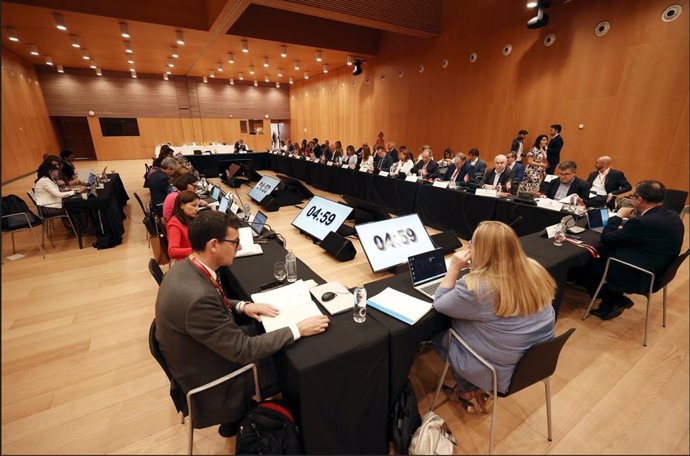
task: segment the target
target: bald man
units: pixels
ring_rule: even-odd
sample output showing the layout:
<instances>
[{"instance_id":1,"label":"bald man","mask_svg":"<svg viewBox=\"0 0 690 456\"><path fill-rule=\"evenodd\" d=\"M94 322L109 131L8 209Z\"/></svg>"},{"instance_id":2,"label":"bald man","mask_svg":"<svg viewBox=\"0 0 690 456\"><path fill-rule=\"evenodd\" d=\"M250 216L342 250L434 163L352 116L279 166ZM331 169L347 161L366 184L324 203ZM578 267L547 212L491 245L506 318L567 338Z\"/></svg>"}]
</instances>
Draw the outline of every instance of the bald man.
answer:
<instances>
[{"instance_id":1,"label":"bald man","mask_svg":"<svg viewBox=\"0 0 690 456\"><path fill-rule=\"evenodd\" d=\"M509 191L514 179L514 174L512 170L507 168L507 159L506 155L500 154L494 157L494 167L488 171L481 182L481 187L483 188L496 189L498 185L501 185L502 190Z\"/></svg>"},{"instance_id":2,"label":"bald man","mask_svg":"<svg viewBox=\"0 0 690 456\"><path fill-rule=\"evenodd\" d=\"M608 156L601 156L595 162L596 171L591 172L587 180L591 186L589 196L585 201L588 207L597 207L608 206L613 208L616 196L631 191L632 187L622 171L616 170L611 168L612 159Z\"/></svg>"}]
</instances>

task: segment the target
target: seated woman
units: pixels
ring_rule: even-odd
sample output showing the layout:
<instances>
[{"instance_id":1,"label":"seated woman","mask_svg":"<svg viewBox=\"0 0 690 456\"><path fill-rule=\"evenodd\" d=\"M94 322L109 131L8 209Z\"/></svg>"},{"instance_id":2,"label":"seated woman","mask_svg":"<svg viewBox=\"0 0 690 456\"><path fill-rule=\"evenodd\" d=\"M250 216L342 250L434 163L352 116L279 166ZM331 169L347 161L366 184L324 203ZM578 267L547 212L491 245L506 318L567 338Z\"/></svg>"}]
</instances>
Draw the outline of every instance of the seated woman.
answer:
<instances>
[{"instance_id":1,"label":"seated woman","mask_svg":"<svg viewBox=\"0 0 690 456\"><path fill-rule=\"evenodd\" d=\"M188 235L188 226L190 221L197 216L200 198L195 192L186 190L179 193L175 201L175 205L172 216L166 226L168 242L168 254L171 260L181 260L186 258L192 251Z\"/></svg>"},{"instance_id":2,"label":"seated woman","mask_svg":"<svg viewBox=\"0 0 690 456\"><path fill-rule=\"evenodd\" d=\"M373 171L374 167L374 158L368 145L365 143L362 147L362 154L360 166L360 170L364 169L368 172Z\"/></svg>"},{"instance_id":3,"label":"seated woman","mask_svg":"<svg viewBox=\"0 0 690 456\"><path fill-rule=\"evenodd\" d=\"M346 149L345 155L342 157L341 162L343 164L348 164L350 168L355 168L357 164L358 158L352 145L348 145Z\"/></svg>"},{"instance_id":4,"label":"seated woman","mask_svg":"<svg viewBox=\"0 0 690 456\"><path fill-rule=\"evenodd\" d=\"M554 337L555 313L551 304L557 287L553 278L540 264L526 256L514 231L507 225L497 221L484 221L477 227L467 250L460 251L453 256L448 272L435 294L434 306L437 311L452 318L452 327L480 355L496 368L498 392L506 392L516 365L526 350L535 344ZM443 387L450 400L458 402L470 413L489 412L492 407L492 396L486 392L492 389L492 373L453 338L450 349L450 361L456 382L454 387ZM449 349L447 332L435 335L434 342L444 361ZM469 267L471 271L461 278L463 269Z\"/></svg>"},{"instance_id":5,"label":"seated woman","mask_svg":"<svg viewBox=\"0 0 690 456\"><path fill-rule=\"evenodd\" d=\"M62 205L62 199L78 193L78 190L61 191L57 183L59 175L59 166L49 162L40 166L38 172L40 177L35 181L34 192L34 196L36 200L36 204L41 207L41 216L48 217L67 214Z\"/></svg>"},{"instance_id":6,"label":"seated woman","mask_svg":"<svg viewBox=\"0 0 690 456\"><path fill-rule=\"evenodd\" d=\"M344 154L342 149L342 145L341 141L337 140L335 143L335 148L333 152L333 160L335 165L340 165Z\"/></svg>"},{"instance_id":7,"label":"seated woman","mask_svg":"<svg viewBox=\"0 0 690 456\"><path fill-rule=\"evenodd\" d=\"M407 150L401 150L398 154L399 160L393 164L390 170L390 176L397 177L398 173L403 173L408 176L414 165L411 157L411 153Z\"/></svg>"},{"instance_id":8,"label":"seated woman","mask_svg":"<svg viewBox=\"0 0 690 456\"><path fill-rule=\"evenodd\" d=\"M176 199L180 192L186 190L194 192L196 191L196 186L198 179L191 172L180 176L172 182L175 190L167 195L164 201L162 209L163 221L166 225L173 214ZM199 207L208 206L207 202L203 200L199 200Z\"/></svg>"}]
</instances>

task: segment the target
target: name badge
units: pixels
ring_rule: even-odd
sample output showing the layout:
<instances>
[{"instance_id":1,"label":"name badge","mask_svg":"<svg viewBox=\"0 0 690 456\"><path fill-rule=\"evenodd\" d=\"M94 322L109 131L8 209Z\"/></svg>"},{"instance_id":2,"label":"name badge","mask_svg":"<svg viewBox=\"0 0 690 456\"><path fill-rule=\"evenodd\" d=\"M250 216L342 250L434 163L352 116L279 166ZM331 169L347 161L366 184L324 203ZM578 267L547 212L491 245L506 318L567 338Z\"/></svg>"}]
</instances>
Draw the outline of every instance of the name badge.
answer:
<instances>
[{"instance_id":1,"label":"name badge","mask_svg":"<svg viewBox=\"0 0 690 456\"><path fill-rule=\"evenodd\" d=\"M389 176L389 172L385 171L380 171L379 173L379 177L380 176L386 177Z\"/></svg>"},{"instance_id":2,"label":"name badge","mask_svg":"<svg viewBox=\"0 0 690 456\"><path fill-rule=\"evenodd\" d=\"M547 237L550 239L552 239L555 235L559 223L552 225L545 228L546 229Z\"/></svg>"},{"instance_id":3,"label":"name badge","mask_svg":"<svg viewBox=\"0 0 690 456\"><path fill-rule=\"evenodd\" d=\"M331 161L329 161L325 164L328 166L333 166L334 163Z\"/></svg>"},{"instance_id":4,"label":"name badge","mask_svg":"<svg viewBox=\"0 0 690 456\"><path fill-rule=\"evenodd\" d=\"M342 169L346 169L349 168L349 164L343 164L341 167Z\"/></svg>"},{"instance_id":5,"label":"name badge","mask_svg":"<svg viewBox=\"0 0 690 456\"><path fill-rule=\"evenodd\" d=\"M498 196L496 190L486 189L476 189L475 194L475 195L480 196L490 197L494 197L494 198Z\"/></svg>"},{"instance_id":6,"label":"name badge","mask_svg":"<svg viewBox=\"0 0 690 456\"><path fill-rule=\"evenodd\" d=\"M416 175L410 175L405 178L406 183L407 182L417 182L418 178Z\"/></svg>"},{"instance_id":7,"label":"name badge","mask_svg":"<svg viewBox=\"0 0 690 456\"><path fill-rule=\"evenodd\" d=\"M447 181L435 181L433 184L434 187L445 188L447 188L449 184L449 182Z\"/></svg>"},{"instance_id":8,"label":"name badge","mask_svg":"<svg viewBox=\"0 0 690 456\"><path fill-rule=\"evenodd\" d=\"M362 172L367 172L368 170L368 168L366 167L360 167L359 171Z\"/></svg>"},{"instance_id":9,"label":"name badge","mask_svg":"<svg viewBox=\"0 0 690 456\"><path fill-rule=\"evenodd\" d=\"M317 163L319 160L319 158L314 158L313 161L315 163Z\"/></svg>"}]
</instances>

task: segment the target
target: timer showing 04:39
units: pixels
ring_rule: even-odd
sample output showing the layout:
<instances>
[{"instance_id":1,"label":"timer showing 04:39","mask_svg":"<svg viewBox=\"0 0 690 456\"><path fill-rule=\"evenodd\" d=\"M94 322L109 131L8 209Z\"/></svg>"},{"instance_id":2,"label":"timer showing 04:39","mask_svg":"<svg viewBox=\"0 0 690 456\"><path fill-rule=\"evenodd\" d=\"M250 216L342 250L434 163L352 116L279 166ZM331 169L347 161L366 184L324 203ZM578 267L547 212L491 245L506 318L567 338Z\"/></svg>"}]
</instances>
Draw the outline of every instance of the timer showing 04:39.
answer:
<instances>
[{"instance_id":1,"label":"timer showing 04:39","mask_svg":"<svg viewBox=\"0 0 690 456\"><path fill-rule=\"evenodd\" d=\"M328 226L335 220L336 214L329 211L324 211L316 206L311 206L313 207L309 208L306 214L307 217L311 217L315 220Z\"/></svg>"},{"instance_id":2,"label":"timer showing 04:39","mask_svg":"<svg viewBox=\"0 0 690 456\"><path fill-rule=\"evenodd\" d=\"M397 230L394 234L387 233L382 237L378 235L373 236L374 243L379 250L384 251L389 247L394 248L412 243L417 242L417 234L410 228Z\"/></svg>"}]
</instances>

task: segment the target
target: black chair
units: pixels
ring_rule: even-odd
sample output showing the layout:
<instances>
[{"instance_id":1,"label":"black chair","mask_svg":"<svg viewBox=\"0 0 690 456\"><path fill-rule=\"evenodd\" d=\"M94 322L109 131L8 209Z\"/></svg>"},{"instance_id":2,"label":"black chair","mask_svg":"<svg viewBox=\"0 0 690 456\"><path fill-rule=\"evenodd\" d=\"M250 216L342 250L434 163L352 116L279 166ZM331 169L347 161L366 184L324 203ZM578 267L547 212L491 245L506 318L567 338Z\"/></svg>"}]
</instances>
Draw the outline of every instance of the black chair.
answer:
<instances>
[{"instance_id":1,"label":"black chair","mask_svg":"<svg viewBox=\"0 0 690 456\"><path fill-rule=\"evenodd\" d=\"M253 397L258 403L262 400L258 382L258 372L255 364L251 363L224 376L189 391L185 394L182 388L173 377L167 365L156 338L156 322L154 318L150 327L149 336L149 347L152 355L160 365L170 382L170 394L177 411L182 414L181 423L184 424L185 416L189 416L189 422L188 429L189 433L188 448L188 452L190 456L193 454L193 434L194 430L192 408L192 396L224 383L238 376L251 371L253 375L255 393Z\"/></svg>"},{"instance_id":2,"label":"black chair","mask_svg":"<svg viewBox=\"0 0 690 456\"><path fill-rule=\"evenodd\" d=\"M42 245L45 246L45 235L47 230L48 236L53 246L54 246L53 235L53 221L56 219L67 219L69 226L74 233L81 247L81 241L73 222L72 219L67 211L61 214L49 214L44 211L42 206L39 206L36 202L35 197L32 191L26 193L34 205L37 209L42 222Z\"/></svg>"},{"instance_id":3,"label":"black chair","mask_svg":"<svg viewBox=\"0 0 690 456\"><path fill-rule=\"evenodd\" d=\"M32 212L27 206L26 211L20 212L3 213L1 217L2 223L2 234L10 232L12 242L13 254L16 254L16 248L14 236L15 232L21 231L26 229L30 230L38 246L42 256L45 260L45 255L42 246L32 228L42 224L42 219ZM10 197L19 199L19 197L15 195L9 195L2 197L3 205L3 212L5 212L5 203Z\"/></svg>"},{"instance_id":4,"label":"black chair","mask_svg":"<svg viewBox=\"0 0 690 456\"><path fill-rule=\"evenodd\" d=\"M498 397L507 397L540 381L544 381L547 419L548 441L552 440L551 396L550 387L550 377L555 371L560 353L565 343L575 330L575 328L570 329L561 335L547 341L535 344L526 351L516 366L507 391L503 393L497 391L497 376L495 368L475 351L451 328L448 333L448 354L454 338L464 347L464 348L491 371L493 389L491 393L493 397L493 404L489 442L489 454L493 454L496 414L498 402ZM430 406L432 412L438 396L445 379L450 363L450 359L447 355L441 376L433 399Z\"/></svg>"},{"instance_id":5,"label":"black chair","mask_svg":"<svg viewBox=\"0 0 690 456\"><path fill-rule=\"evenodd\" d=\"M152 257L149 261L149 270L151 274L158 284L160 286L163 280L164 276L164 274L157 261L153 258Z\"/></svg>"},{"instance_id":6,"label":"black chair","mask_svg":"<svg viewBox=\"0 0 690 456\"><path fill-rule=\"evenodd\" d=\"M606 261L605 269L600 282L588 307L582 317L582 321L587 318L595 300L601 289L605 283L610 265L612 261L646 274L650 277L648 293L646 294L647 302L644 331L643 346L647 346L648 330L648 325L652 295L660 290L663 290L662 313L663 311L662 322L662 327L666 327L666 302L667 286L674 278L681 265L690 254L690 248L677 257L667 268L665 272L657 277L650 271L635 265L610 256ZM631 293L634 294L642 294L640 293Z\"/></svg>"},{"instance_id":7,"label":"black chair","mask_svg":"<svg viewBox=\"0 0 690 456\"><path fill-rule=\"evenodd\" d=\"M667 208L676 212L680 215L683 211L685 207L685 203L688 196L688 192L683 190L666 189L666 195L663 204Z\"/></svg>"},{"instance_id":8,"label":"black chair","mask_svg":"<svg viewBox=\"0 0 690 456\"><path fill-rule=\"evenodd\" d=\"M149 216L149 212L146 208L144 204L139 195L135 192L134 191L134 196L141 208L144 215L144 219L145 219ZM149 246L150 246L149 235L149 231L148 229L145 231L146 235L147 242L149 242Z\"/></svg>"}]
</instances>

